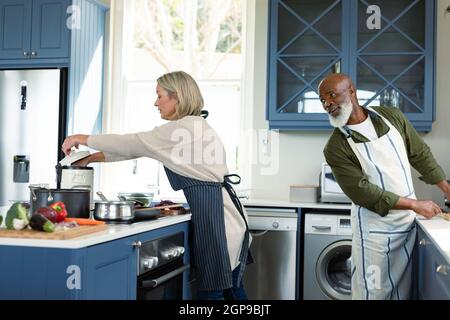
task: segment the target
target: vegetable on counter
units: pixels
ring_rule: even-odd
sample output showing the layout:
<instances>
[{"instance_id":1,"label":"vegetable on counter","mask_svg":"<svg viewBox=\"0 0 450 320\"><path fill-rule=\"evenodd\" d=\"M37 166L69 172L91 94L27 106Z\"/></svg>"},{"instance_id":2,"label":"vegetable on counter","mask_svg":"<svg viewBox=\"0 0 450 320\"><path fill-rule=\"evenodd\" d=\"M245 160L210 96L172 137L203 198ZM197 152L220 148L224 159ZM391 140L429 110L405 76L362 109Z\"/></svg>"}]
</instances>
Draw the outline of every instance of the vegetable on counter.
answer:
<instances>
[{"instance_id":1,"label":"vegetable on counter","mask_svg":"<svg viewBox=\"0 0 450 320\"><path fill-rule=\"evenodd\" d=\"M41 207L37 209L36 210L33 214L39 214L45 217L53 223L56 223L58 219L58 214L55 209L54 209L50 207Z\"/></svg>"},{"instance_id":2,"label":"vegetable on counter","mask_svg":"<svg viewBox=\"0 0 450 320\"><path fill-rule=\"evenodd\" d=\"M79 225L101 225L105 224L105 222L91 219L83 218L65 218L64 222L75 222Z\"/></svg>"},{"instance_id":3,"label":"vegetable on counter","mask_svg":"<svg viewBox=\"0 0 450 320\"><path fill-rule=\"evenodd\" d=\"M33 214L30 220L30 225L32 229L47 232L54 232L55 230L55 226L52 222L42 215L40 214Z\"/></svg>"},{"instance_id":4,"label":"vegetable on counter","mask_svg":"<svg viewBox=\"0 0 450 320\"><path fill-rule=\"evenodd\" d=\"M56 222L62 222L67 216L67 212L64 203L59 201L60 202L55 202L54 204L50 205L50 208L54 209L56 211L57 215Z\"/></svg>"},{"instance_id":5,"label":"vegetable on counter","mask_svg":"<svg viewBox=\"0 0 450 320\"><path fill-rule=\"evenodd\" d=\"M21 230L25 228L29 223L28 216L28 210L24 204L20 203L14 203L9 209L6 216L5 223L7 229L16 230Z\"/></svg>"}]
</instances>

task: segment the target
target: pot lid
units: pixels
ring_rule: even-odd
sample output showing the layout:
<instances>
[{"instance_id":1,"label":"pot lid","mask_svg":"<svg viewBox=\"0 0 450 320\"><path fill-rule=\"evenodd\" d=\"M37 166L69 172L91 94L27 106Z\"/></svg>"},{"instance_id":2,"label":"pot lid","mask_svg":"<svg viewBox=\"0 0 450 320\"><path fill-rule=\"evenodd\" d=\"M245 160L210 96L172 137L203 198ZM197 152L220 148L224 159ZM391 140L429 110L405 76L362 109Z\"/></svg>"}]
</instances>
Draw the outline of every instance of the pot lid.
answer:
<instances>
[{"instance_id":1,"label":"pot lid","mask_svg":"<svg viewBox=\"0 0 450 320\"><path fill-rule=\"evenodd\" d=\"M59 162L61 166L69 166L73 163L82 159L90 155L90 152L88 151L80 151L78 152L72 152L67 156Z\"/></svg>"}]
</instances>

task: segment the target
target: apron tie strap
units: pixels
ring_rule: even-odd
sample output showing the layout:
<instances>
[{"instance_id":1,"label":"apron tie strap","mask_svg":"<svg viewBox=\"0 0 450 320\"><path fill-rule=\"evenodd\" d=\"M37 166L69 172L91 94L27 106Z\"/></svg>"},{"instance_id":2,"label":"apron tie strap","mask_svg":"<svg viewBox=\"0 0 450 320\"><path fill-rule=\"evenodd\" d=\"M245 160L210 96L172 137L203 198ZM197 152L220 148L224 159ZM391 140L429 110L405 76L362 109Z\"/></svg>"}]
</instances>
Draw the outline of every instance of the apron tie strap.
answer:
<instances>
[{"instance_id":1,"label":"apron tie strap","mask_svg":"<svg viewBox=\"0 0 450 320\"><path fill-rule=\"evenodd\" d=\"M249 230L247 222L244 216L243 209L242 205L232 185L236 185L240 183L241 182L241 178L239 175L235 174L224 175L224 181L222 185L227 191L235 206L238 210L244 221L246 226L246 230ZM237 181L234 181L230 178L237 178Z\"/></svg>"},{"instance_id":2,"label":"apron tie strap","mask_svg":"<svg viewBox=\"0 0 450 320\"><path fill-rule=\"evenodd\" d=\"M241 203L235 191L232 186L232 184L235 185L239 184L241 180L240 176L236 174L224 175L224 181L222 185L227 191L235 206L236 207L245 223L246 229L243 241L240 257L240 270L238 275L237 282L238 286L240 286L247 261L253 262L252 258L248 259L249 235L249 229L247 221L244 215L244 211ZM230 178L237 178L237 181L234 181Z\"/></svg>"}]
</instances>

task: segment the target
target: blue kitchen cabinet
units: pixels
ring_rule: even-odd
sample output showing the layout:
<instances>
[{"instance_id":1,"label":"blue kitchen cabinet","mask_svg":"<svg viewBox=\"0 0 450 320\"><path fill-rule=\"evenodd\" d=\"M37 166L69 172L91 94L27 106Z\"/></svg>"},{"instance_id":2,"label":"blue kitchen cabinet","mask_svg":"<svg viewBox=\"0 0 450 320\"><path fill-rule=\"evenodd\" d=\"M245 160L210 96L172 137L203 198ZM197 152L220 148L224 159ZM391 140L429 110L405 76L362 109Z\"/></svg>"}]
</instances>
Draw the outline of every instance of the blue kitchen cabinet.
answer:
<instances>
[{"instance_id":1,"label":"blue kitchen cabinet","mask_svg":"<svg viewBox=\"0 0 450 320\"><path fill-rule=\"evenodd\" d=\"M433 243L423 230L419 226L417 239L418 245L418 268L417 276L418 280L417 291L418 299L423 300L450 300L450 266L447 260Z\"/></svg>"},{"instance_id":2,"label":"blue kitchen cabinet","mask_svg":"<svg viewBox=\"0 0 450 320\"><path fill-rule=\"evenodd\" d=\"M45 68L59 67L68 69L68 81L67 90L64 94L67 101L66 113L65 135L69 135L81 132L88 134L100 134L102 129L102 122L104 58L106 15L109 9L105 4L97 0L0 0L0 69Z\"/></svg>"},{"instance_id":3,"label":"blue kitchen cabinet","mask_svg":"<svg viewBox=\"0 0 450 320\"><path fill-rule=\"evenodd\" d=\"M1 0L0 5L0 59L26 59L30 50L31 40L31 29L32 5L32 1L28 0Z\"/></svg>"},{"instance_id":4,"label":"blue kitchen cabinet","mask_svg":"<svg viewBox=\"0 0 450 320\"><path fill-rule=\"evenodd\" d=\"M72 18L68 10L72 0L0 0L0 59L2 60L24 60L19 63L35 63L41 59L53 59L57 58L61 61L67 62L69 58L70 42L70 31L68 22ZM4 65L5 61L1 61L0 63Z\"/></svg>"},{"instance_id":5,"label":"blue kitchen cabinet","mask_svg":"<svg viewBox=\"0 0 450 320\"><path fill-rule=\"evenodd\" d=\"M331 129L327 115L323 109L318 97L318 85L327 74L343 72L351 76L355 83L360 104L366 106L376 106L381 105L399 108L419 131L430 131L435 117L434 106L435 14L435 0L381 0L368 2L364 0L270 0L269 5L269 25L267 118L271 129L290 130L324 130ZM376 13L370 5L375 5L380 9L379 24L377 24Z\"/></svg>"},{"instance_id":6,"label":"blue kitchen cabinet","mask_svg":"<svg viewBox=\"0 0 450 320\"><path fill-rule=\"evenodd\" d=\"M121 300L136 300L138 251L136 245L136 241L143 242L181 232L183 233L185 245L184 263L188 265L190 257L188 239L189 222L183 222L177 224L96 245L78 249L43 248L35 247L9 246L0 246L0 300L33 299L42 300L46 299L67 300L91 299L100 300L106 299ZM189 282L189 271L183 273L183 298L190 298Z\"/></svg>"},{"instance_id":7,"label":"blue kitchen cabinet","mask_svg":"<svg viewBox=\"0 0 450 320\"><path fill-rule=\"evenodd\" d=\"M85 274L83 279L86 287L81 289L84 293L82 297L87 299L130 300L136 299L137 259L137 251L135 245L135 237L129 237L87 248Z\"/></svg>"},{"instance_id":8,"label":"blue kitchen cabinet","mask_svg":"<svg viewBox=\"0 0 450 320\"><path fill-rule=\"evenodd\" d=\"M51 248L41 248L14 246L0 246L0 300L28 300L59 299L57 300L82 299L82 291L74 286L83 285L80 277L85 269L85 249L74 250Z\"/></svg>"}]
</instances>

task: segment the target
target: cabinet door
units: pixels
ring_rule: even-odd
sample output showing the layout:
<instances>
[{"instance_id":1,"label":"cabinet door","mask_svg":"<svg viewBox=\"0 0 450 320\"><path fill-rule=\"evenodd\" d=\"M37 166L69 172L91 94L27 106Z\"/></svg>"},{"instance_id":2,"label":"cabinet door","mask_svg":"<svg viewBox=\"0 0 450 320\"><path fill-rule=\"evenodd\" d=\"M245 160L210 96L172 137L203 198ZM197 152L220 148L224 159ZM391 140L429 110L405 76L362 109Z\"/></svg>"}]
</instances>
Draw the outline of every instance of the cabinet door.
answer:
<instances>
[{"instance_id":1,"label":"cabinet door","mask_svg":"<svg viewBox=\"0 0 450 320\"><path fill-rule=\"evenodd\" d=\"M382 0L370 1L370 5L376 5L380 10L379 26L372 24L368 19L367 9L369 4L366 0L359 0L354 2L357 7L358 16L357 24L354 28L357 32L355 39L355 48L351 63L356 65L356 75L352 75L356 82L360 104L366 106L386 106L398 108L407 116L417 129L430 130L433 119L433 93L434 46L433 35L434 1L418 0Z\"/></svg>"},{"instance_id":2,"label":"cabinet door","mask_svg":"<svg viewBox=\"0 0 450 320\"><path fill-rule=\"evenodd\" d=\"M327 74L341 72L348 74L354 81L358 91L359 104L366 106L389 106L401 109L418 131L430 131L434 116L434 58L435 8L436 4L434 0L374 0L369 2L364 0L270 0L270 13L267 117L271 129L295 129L318 130L330 129L328 118L318 98L318 84ZM380 12L372 10L376 7Z\"/></svg>"},{"instance_id":3,"label":"cabinet door","mask_svg":"<svg viewBox=\"0 0 450 320\"><path fill-rule=\"evenodd\" d=\"M0 284L0 300L64 300L81 299L83 295L82 291L83 289L82 278L84 267L84 249L70 249L6 246L2 245L0 248L0 273L1 277Z\"/></svg>"},{"instance_id":4,"label":"cabinet door","mask_svg":"<svg viewBox=\"0 0 450 320\"><path fill-rule=\"evenodd\" d=\"M0 4L0 59L27 59L30 51L31 35L31 31L32 1L28 0L2 0Z\"/></svg>"},{"instance_id":5,"label":"cabinet door","mask_svg":"<svg viewBox=\"0 0 450 320\"><path fill-rule=\"evenodd\" d=\"M69 49L70 31L67 25L67 21L69 17L67 10L71 3L71 0L33 0L33 6L32 29L31 56L33 58L67 58L69 55Z\"/></svg>"},{"instance_id":6,"label":"cabinet door","mask_svg":"<svg viewBox=\"0 0 450 320\"><path fill-rule=\"evenodd\" d=\"M419 227L418 235L419 249L418 288L419 299L428 300L446 300L450 299L450 266L446 260L424 232Z\"/></svg>"},{"instance_id":7,"label":"cabinet door","mask_svg":"<svg viewBox=\"0 0 450 320\"><path fill-rule=\"evenodd\" d=\"M345 23L343 15L348 5L348 1L325 0L319 1L273 0L270 4L269 75L268 117L272 128L275 128L284 121L296 121L296 125L303 125L308 126L315 121L320 121L328 128L327 117L318 97L318 86L323 77L332 72L344 71L348 68L344 59L345 55L345 49L348 35L343 32Z\"/></svg>"},{"instance_id":8,"label":"cabinet door","mask_svg":"<svg viewBox=\"0 0 450 320\"><path fill-rule=\"evenodd\" d=\"M132 244L136 237L129 237L98 245L88 248L87 254L86 291L86 299L105 299L132 300L136 299L137 271L137 251Z\"/></svg>"}]
</instances>

